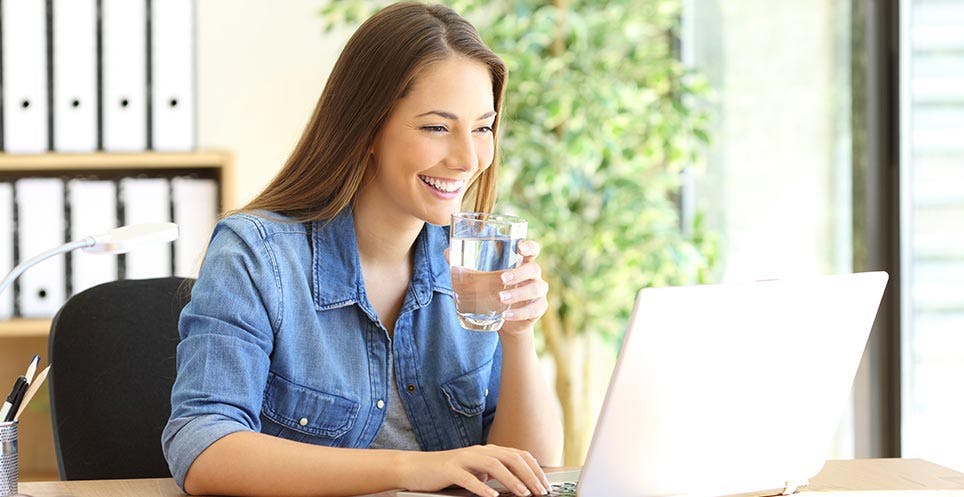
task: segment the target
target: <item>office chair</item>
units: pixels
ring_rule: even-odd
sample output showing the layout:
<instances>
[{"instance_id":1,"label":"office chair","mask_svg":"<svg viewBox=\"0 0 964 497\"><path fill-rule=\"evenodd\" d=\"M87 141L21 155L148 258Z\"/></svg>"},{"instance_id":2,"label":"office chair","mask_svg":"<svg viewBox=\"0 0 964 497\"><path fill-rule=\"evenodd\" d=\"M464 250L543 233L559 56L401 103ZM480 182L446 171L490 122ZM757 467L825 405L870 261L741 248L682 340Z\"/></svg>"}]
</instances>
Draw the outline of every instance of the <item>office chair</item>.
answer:
<instances>
[{"instance_id":1,"label":"office chair","mask_svg":"<svg viewBox=\"0 0 964 497\"><path fill-rule=\"evenodd\" d=\"M53 318L49 338L49 359L53 365L49 376L50 402L55 447L61 480L171 477L161 449L161 433L170 413L170 395L176 374L175 355L179 338L177 325L181 310L189 299L192 279L168 277L155 279L113 281L90 288L70 298Z\"/></svg>"}]
</instances>

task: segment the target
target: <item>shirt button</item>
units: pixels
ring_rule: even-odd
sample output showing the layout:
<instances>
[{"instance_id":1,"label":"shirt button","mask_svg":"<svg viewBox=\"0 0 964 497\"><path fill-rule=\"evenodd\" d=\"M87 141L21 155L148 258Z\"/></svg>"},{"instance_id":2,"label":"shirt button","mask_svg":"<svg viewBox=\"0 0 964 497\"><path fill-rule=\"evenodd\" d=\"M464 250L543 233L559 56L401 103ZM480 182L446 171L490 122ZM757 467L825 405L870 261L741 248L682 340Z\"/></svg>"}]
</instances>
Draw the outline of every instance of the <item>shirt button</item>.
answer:
<instances>
[{"instance_id":1,"label":"shirt button","mask_svg":"<svg viewBox=\"0 0 964 497\"><path fill-rule=\"evenodd\" d=\"M414 392L416 389L415 385L411 384L408 384L406 388L408 392Z\"/></svg>"},{"instance_id":2,"label":"shirt button","mask_svg":"<svg viewBox=\"0 0 964 497\"><path fill-rule=\"evenodd\" d=\"M489 390L486 388L484 391L484 396L486 396L487 397L489 393Z\"/></svg>"},{"instance_id":3,"label":"shirt button","mask_svg":"<svg viewBox=\"0 0 964 497\"><path fill-rule=\"evenodd\" d=\"M385 403L383 400L379 399L376 403L376 407L379 409L383 409L385 405Z\"/></svg>"},{"instance_id":4,"label":"shirt button","mask_svg":"<svg viewBox=\"0 0 964 497\"><path fill-rule=\"evenodd\" d=\"M301 426L305 426L308 424L308 420L306 417L302 417L299 421L299 425Z\"/></svg>"}]
</instances>

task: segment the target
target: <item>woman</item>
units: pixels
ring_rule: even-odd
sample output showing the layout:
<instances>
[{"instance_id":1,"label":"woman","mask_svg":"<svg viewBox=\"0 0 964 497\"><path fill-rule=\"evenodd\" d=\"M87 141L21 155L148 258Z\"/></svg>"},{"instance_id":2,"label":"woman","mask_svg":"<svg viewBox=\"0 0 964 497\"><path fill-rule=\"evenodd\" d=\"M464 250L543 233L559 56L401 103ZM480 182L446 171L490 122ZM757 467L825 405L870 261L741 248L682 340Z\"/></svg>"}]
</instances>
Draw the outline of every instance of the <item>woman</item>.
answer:
<instances>
[{"instance_id":1,"label":"woman","mask_svg":"<svg viewBox=\"0 0 964 497\"><path fill-rule=\"evenodd\" d=\"M500 296L511 308L499 333L471 332L458 326L446 257L448 221L467 195L476 210L490 211L494 198L498 120L506 81L505 64L484 45L472 26L449 8L402 2L380 11L358 29L340 56L299 144L278 176L252 203L217 224L190 303L181 314L177 377L172 396L172 414L163 436L163 447L174 477L188 493L231 495L355 495L395 488L433 490L456 484L480 495L496 495L483 481L493 477L518 495L544 494L549 485L538 465L558 464L561 456L561 422L538 367L532 327L546 309L547 286L535 261L539 246L530 240L519 245L524 264L502 276L507 285Z\"/></svg>"}]
</instances>

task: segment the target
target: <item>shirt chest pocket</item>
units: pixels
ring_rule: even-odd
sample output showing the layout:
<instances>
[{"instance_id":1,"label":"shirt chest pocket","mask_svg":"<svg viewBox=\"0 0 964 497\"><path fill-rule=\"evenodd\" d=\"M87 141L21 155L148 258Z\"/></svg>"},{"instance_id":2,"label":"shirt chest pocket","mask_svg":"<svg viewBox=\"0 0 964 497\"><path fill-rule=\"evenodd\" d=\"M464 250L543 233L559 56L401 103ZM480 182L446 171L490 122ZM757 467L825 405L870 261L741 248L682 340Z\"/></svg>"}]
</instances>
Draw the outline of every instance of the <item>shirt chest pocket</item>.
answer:
<instances>
[{"instance_id":1,"label":"shirt chest pocket","mask_svg":"<svg viewBox=\"0 0 964 497\"><path fill-rule=\"evenodd\" d=\"M452 418L461 436L464 445L470 445L484 443L482 439L483 427L483 414L485 410L488 393L487 387L491 372L491 361L481 367L450 380L441 385L441 389L452 413Z\"/></svg>"},{"instance_id":2,"label":"shirt chest pocket","mask_svg":"<svg viewBox=\"0 0 964 497\"><path fill-rule=\"evenodd\" d=\"M292 382L282 377L269 372L262 409L262 418L268 422L262 422L262 432L289 439L318 445L345 446L345 435L350 432L357 418L360 406L358 402L341 396L320 391Z\"/></svg>"}]
</instances>

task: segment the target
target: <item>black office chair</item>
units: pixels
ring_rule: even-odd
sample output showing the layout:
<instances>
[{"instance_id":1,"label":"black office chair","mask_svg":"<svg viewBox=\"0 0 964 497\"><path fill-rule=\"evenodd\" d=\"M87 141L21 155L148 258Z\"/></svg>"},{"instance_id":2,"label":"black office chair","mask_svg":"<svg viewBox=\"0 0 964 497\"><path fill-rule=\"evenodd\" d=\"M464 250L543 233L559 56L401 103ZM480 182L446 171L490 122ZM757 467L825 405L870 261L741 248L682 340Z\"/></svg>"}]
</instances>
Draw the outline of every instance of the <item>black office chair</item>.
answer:
<instances>
[{"instance_id":1,"label":"black office chair","mask_svg":"<svg viewBox=\"0 0 964 497\"><path fill-rule=\"evenodd\" d=\"M52 366L49 379L51 413L55 446L61 480L167 477L171 475L161 449L161 433L170 413L170 393L176 374L175 355L179 339L177 323L181 310L189 299L191 279L169 277L143 280L121 280L105 283L81 292L68 300L53 319L49 337L49 356Z\"/></svg>"}]
</instances>

